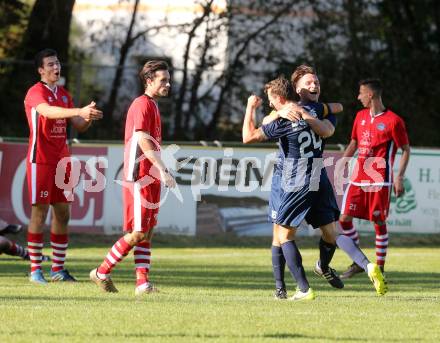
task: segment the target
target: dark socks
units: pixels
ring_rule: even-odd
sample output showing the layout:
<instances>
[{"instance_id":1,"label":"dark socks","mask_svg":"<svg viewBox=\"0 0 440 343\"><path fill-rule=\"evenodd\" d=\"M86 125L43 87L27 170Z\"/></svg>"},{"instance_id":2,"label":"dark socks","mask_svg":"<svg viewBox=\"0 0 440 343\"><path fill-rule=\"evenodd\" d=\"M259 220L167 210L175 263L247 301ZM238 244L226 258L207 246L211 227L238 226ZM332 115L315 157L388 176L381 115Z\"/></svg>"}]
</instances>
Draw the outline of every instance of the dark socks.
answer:
<instances>
[{"instance_id":1,"label":"dark socks","mask_svg":"<svg viewBox=\"0 0 440 343\"><path fill-rule=\"evenodd\" d=\"M293 277L296 281L300 290L303 292L307 292L309 288L309 284L306 278L304 269L302 265L302 258L299 250L294 241L289 241L281 244L282 251L286 261L286 263Z\"/></svg>"},{"instance_id":2,"label":"dark socks","mask_svg":"<svg viewBox=\"0 0 440 343\"><path fill-rule=\"evenodd\" d=\"M367 271L367 266L369 262L368 258L365 256L358 246L354 243L352 239L344 235L339 235L336 240L336 242L337 246L347 254L352 260L366 271Z\"/></svg>"},{"instance_id":3,"label":"dark socks","mask_svg":"<svg viewBox=\"0 0 440 343\"><path fill-rule=\"evenodd\" d=\"M25 248L14 242L7 239L7 238L0 236L0 254L3 253L13 256L18 256L24 258L28 257L28 252Z\"/></svg>"},{"instance_id":4,"label":"dark socks","mask_svg":"<svg viewBox=\"0 0 440 343\"><path fill-rule=\"evenodd\" d=\"M272 254L272 261L273 273L274 275L276 288L285 288L284 276L284 272L286 261L283 254L282 248L278 246L272 246L271 250Z\"/></svg>"},{"instance_id":5,"label":"dark socks","mask_svg":"<svg viewBox=\"0 0 440 343\"><path fill-rule=\"evenodd\" d=\"M336 249L336 245L326 242L321 238L319 242L320 258L319 264L321 269L324 273L328 271L329 265L332 259Z\"/></svg>"}]
</instances>

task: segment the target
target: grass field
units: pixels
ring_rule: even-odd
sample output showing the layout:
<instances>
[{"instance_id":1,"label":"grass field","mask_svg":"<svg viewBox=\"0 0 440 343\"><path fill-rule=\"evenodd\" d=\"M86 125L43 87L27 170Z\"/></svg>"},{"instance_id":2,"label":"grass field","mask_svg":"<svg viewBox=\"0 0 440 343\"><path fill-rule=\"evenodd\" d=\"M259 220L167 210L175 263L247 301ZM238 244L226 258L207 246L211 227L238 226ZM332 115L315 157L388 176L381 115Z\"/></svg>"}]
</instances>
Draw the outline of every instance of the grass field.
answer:
<instances>
[{"instance_id":1,"label":"grass field","mask_svg":"<svg viewBox=\"0 0 440 343\"><path fill-rule=\"evenodd\" d=\"M132 255L115 269L113 278L120 292L116 294L104 294L88 280L88 274L102 259L110 245L108 237L104 242L91 243L83 238L73 242L69 254L68 269L81 281L76 284L50 284L44 287L30 284L26 278L27 263L4 255L0 256L0 342L249 342L380 342L440 342L440 247L391 247L388 260L387 275L389 282L389 293L383 297L376 296L372 285L365 274L347 281L344 290L333 290L327 283L310 272L319 252L313 243L300 244L309 280L319 297L313 302L297 303L274 300L270 260L269 241L248 246L225 247L223 243L207 247L190 239L175 245L172 240L158 243L153 249L152 279L162 292L136 300L134 293L134 277ZM337 251L332 266L341 271L350 263L341 251ZM286 273L291 295L294 287L290 274ZM368 256L373 257L373 249L367 249ZM50 268L46 262L45 271Z\"/></svg>"}]
</instances>

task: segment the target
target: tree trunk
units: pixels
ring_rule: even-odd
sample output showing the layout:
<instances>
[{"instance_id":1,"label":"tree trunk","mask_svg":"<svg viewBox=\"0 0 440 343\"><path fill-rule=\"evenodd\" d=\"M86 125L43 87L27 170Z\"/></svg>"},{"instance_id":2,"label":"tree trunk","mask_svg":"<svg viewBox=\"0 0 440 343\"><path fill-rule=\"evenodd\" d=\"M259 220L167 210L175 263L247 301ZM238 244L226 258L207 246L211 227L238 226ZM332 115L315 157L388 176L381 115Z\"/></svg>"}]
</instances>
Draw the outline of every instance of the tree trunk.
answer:
<instances>
[{"instance_id":1,"label":"tree trunk","mask_svg":"<svg viewBox=\"0 0 440 343\"><path fill-rule=\"evenodd\" d=\"M36 0L31 12L27 28L24 34L23 39L18 50L17 59L32 61L37 53L45 48L51 48L57 51L60 60L64 66L68 61L69 40L70 26L72 16L72 12L75 0L66 0L62 1L52 0ZM7 87L2 90L2 96L0 102L0 108L2 115L5 115L6 123L1 125L6 126L5 130L19 136L25 136L28 134L26 118L24 114L23 101L27 89L40 79L33 65L28 65L16 64L11 70L9 74L5 77L7 81ZM67 78L68 72L66 71L62 73Z\"/></svg>"},{"instance_id":2,"label":"tree trunk","mask_svg":"<svg viewBox=\"0 0 440 343\"><path fill-rule=\"evenodd\" d=\"M225 96L230 87L233 82L235 75L239 68L241 59L242 56L251 42L268 28L279 20L279 18L289 12L294 4L294 2L290 2L273 15L272 19L248 35L235 55L231 64L227 68L226 72L220 77L224 80L221 87L220 94L217 100L217 104L212 116L212 118L207 127L206 134L208 139L215 139L214 133L223 110Z\"/></svg>"},{"instance_id":3,"label":"tree trunk","mask_svg":"<svg viewBox=\"0 0 440 343\"><path fill-rule=\"evenodd\" d=\"M133 43L132 36L134 26L136 22L136 17L140 0L135 0L130 22L128 30L126 36L125 40L120 50L120 54L118 63L114 79L112 83L111 89L108 101L104 107L104 111L107 118L104 122L106 125L107 129L111 130L114 126L114 120L113 115L116 104L119 89L123 75L124 67L127 56L131 47Z\"/></svg>"},{"instance_id":4,"label":"tree trunk","mask_svg":"<svg viewBox=\"0 0 440 343\"><path fill-rule=\"evenodd\" d=\"M203 6L203 14L195 20L193 26L188 34L188 38L184 54L183 63L183 69L182 82L179 89L179 94L176 101L175 109L174 132L174 139L181 139L183 134L182 129L182 124L183 106L187 89L188 77L188 67L189 57L192 41L194 39L196 31L199 27L204 21L207 16L211 13L213 0L208 0Z\"/></svg>"},{"instance_id":5,"label":"tree trunk","mask_svg":"<svg viewBox=\"0 0 440 343\"><path fill-rule=\"evenodd\" d=\"M45 48L51 48L55 49L61 62L68 63L69 35L73 7L76 0L66 0L62 1L52 0L36 0L31 13L28 26L23 40L21 57L27 60L32 60L37 52Z\"/></svg>"}]
</instances>

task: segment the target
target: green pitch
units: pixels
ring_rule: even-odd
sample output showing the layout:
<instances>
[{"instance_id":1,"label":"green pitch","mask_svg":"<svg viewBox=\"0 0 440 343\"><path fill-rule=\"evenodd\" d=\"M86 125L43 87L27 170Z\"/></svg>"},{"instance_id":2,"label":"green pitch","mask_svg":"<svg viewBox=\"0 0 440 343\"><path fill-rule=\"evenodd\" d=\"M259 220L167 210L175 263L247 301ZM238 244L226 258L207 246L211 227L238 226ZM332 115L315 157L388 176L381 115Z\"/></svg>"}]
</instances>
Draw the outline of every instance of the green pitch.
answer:
<instances>
[{"instance_id":1,"label":"green pitch","mask_svg":"<svg viewBox=\"0 0 440 343\"><path fill-rule=\"evenodd\" d=\"M314 302L297 303L274 300L269 248L257 247L197 247L193 248L157 246L153 248L152 279L162 292L138 299L134 297L134 283L133 260L131 255L114 270L113 279L120 292L116 294L104 294L88 280L88 274L102 259L110 245L106 243L82 248L77 243L69 252L68 270L81 281L76 284L50 284L46 287L30 284L26 278L27 263L4 255L0 256L0 342L222 342L380 342L440 342L440 248L431 247L427 248L390 247L387 269L389 293L383 297L377 296L366 274L347 281L344 290L333 290L327 283L310 272L318 254L317 248L303 248L302 253L309 280L318 297ZM341 271L350 263L341 251L337 251L332 266ZM286 278L292 296L294 287L290 275L286 270ZM373 257L374 251L366 250L369 257ZM45 273L50 265L44 263Z\"/></svg>"}]
</instances>

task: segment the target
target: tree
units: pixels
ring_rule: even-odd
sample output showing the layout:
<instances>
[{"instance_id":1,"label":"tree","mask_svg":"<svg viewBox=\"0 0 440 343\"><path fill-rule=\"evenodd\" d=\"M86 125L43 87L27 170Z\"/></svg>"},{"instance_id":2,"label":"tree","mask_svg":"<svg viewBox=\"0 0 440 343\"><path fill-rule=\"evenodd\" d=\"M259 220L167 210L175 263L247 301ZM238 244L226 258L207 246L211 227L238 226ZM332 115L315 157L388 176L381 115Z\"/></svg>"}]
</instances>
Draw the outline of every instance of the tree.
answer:
<instances>
[{"instance_id":1,"label":"tree","mask_svg":"<svg viewBox=\"0 0 440 343\"><path fill-rule=\"evenodd\" d=\"M294 13L293 9L298 3L278 1L264 2L242 1L230 1L228 7L220 13L213 8L213 1L199 2L203 10L200 16L195 19L187 33L187 43L183 58L182 80L180 84L176 104L174 138L179 139L213 139L224 138L223 134L219 128L219 122L223 118L227 127L231 127L228 123L231 116L230 111L235 101L225 101L231 99L233 94L239 94L247 85L240 82L246 72L253 73L251 61L261 65L262 70L269 68L274 64L267 59L273 54L284 55L282 48L282 27L292 28L292 24L286 21L282 23L282 19ZM218 42L223 33L228 41L227 50L225 57L226 63L220 72L208 86L206 80L216 67L223 62L218 53ZM274 44L270 50L264 40L279 41L278 45ZM200 43L191 51L192 45L198 35ZM189 70L190 61L196 67ZM191 126L190 121L193 117L195 123Z\"/></svg>"},{"instance_id":2,"label":"tree","mask_svg":"<svg viewBox=\"0 0 440 343\"><path fill-rule=\"evenodd\" d=\"M120 125L115 125L121 118L126 109L126 102L132 99L121 99L120 94L120 89L124 82L124 72L127 66L127 60L142 44L143 54L149 52L144 50L144 44L151 35L155 35L165 30L184 27L186 25L172 25L165 23L157 25L148 25L145 15L139 13L140 0L119 0L120 4L126 3L127 5L131 5L128 24L126 16L122 16L118 13L109 21L94 20L93 24L97 24L103 26L100 30L95 32L91 35L90 39L93 44L101 47L101 51L116 56L117 63L115 67L115 72L111 82L107 99L101 102L106 116L106 119L100 127L102 138L120 138Z\"/></svg>"},{"instance_id":3,"label":"tree","mask_svg":"<svg viewBox=\"0 0 440 343\"><path fill-rule=\"evenodd\" d=\"M36 53L42 49L50 47L56 50L60 59L64 63L68 63L69 35L73 7L76 0L66 0L62 1L52 0L36 0L33 7L29 20L28 26L23 40L21 46L20 58L27 60L32 60Z\"/></svg>"},{"instance_id":4,"label":"tree","mask_svg":"<svg viewBox=\"0 0 440 343\"><path fill-rule=\"evenodd\" d=\"M27 4L22 1L16 0L0 0L0 37L3 37L0 41L0 59L7 58L14 55L22 37L25 27L28 8Z\"/></svg>"},{"instance_id":5,"label":"tree","mask_svg":"<svg viewBox=\"0 0 440 343\"><path fill-rule=\"evenodd\" d=\"M36 0L32 8L27 27L20 45L17 49L16 59L21 60L32 61L36 53L44 48L52 48L56 50L60 59L64 64L68 63L69 34L73 7L75 0L55 1L57 0ZM4 77L4 81L1 85L2 96L0 102L0 111L5 114L7 119L1 127L0 132L3 136L12 134L23 136L27 134L23 129L27 127L26 120L24 115L23 102L26 90L29 87L38 79L35 69L30 63L24 63L17 62L8 72ZM68 71L63 74L68 76Z\"/></svg>"},{"instance_id":6,"label":"tree","mask_svg":"<svg viewBox=\"0 0 440 343\"><path fill-rule=\"evenodd\" d=\"M238 86L234 82L237 78L241 78L243 74L238 71L244 69L243 67L246 62L243 58L244 56L248 60L253 57L245 54L248 50L251 43L259 37L272 26L279 22L281 17L291 12L294 6L294 2L288 2L286 5L284 2L280 2L277 7L276 2L272 2L270 5L272 11L265 12L270 14L269 18L264 22L264 21L259 25L254 27L245 35L239 40L239 45L233 51L231 61L219 79L220 85L220 91L212 117L207 127L207 136L212 139L215 138L215 130L224 107L225 103L225 97L227 93L233 85ZM278 30L276 33L277 38L281 38ZM229 10L233 14L234 12L233 7ZM261 55L261 50L257 52Z\"/></svg>"},{"instance_id":7,"label":"tree","mask_svg":"<svg viewBox=\"0 0 440 343\"><path fill-rule=\"evenodd\" d=\"M320 75L324 92L324 99L344 102L346 115L341 116L333 142L347 142L354 115L360 107L356 99L359 79L373 76L381 78L384 84L384 103L405 119L412 144L421 145L440 145L440 138L436 132L436 125L440 117L440 107L435 97L440 90L440 63L437 57L439 51L440 15L438 2L430 0L417 1L413 0L396 1L392 0L371 1L337 0L311 0L315 16L309 26L305 28L307 57L316 67Z\"/></svg>"},{"instance_id":8,"label":"tree","mask_svg":"<svg viewBox=\"0 0 440 343\"><path fill-rule=\"evenodd\" d=\"M107 134L107 138L120 137L120 125L116 125L115 119L119 121L125 111L129 101L120 94L121 85L126 89L133 89L133 80L134 73L130 70L130 80L124 74L128 59L138 56L153 56L159 52L148 51L148 42L159 33L168 37L184 37L185 42L181 59L176 59L173 81L173 112L172 131L162 130L166 139L169 133L175 139L213 138L217 135L215 131L220 118L229 117L224 102L231 87L237 85L241 87L239 80L245 71L246 59L251 57L260 61L263 66L270 65L262 61L274 51L264 51L267 44L263 43L265 37L275 41L280 34L279 21L291 13L290 9L294 7L293 2L286 3L280 0L267 4L263 1L254 2L248 1L242 5L240 1L230 1L228 8L218 8L213 0L199 0L196 4L200 10L192 21L169 24L167 16L158 24L152 25L146 16L138 13L139 1L121 0L120 3L131 3L130 20L116 12L113 18L108 22L95 20L90 26L99 25L99 30L91 30L90 40L100 48L100 53L116 58L117 64L110 91L104 106L107 120L103 133ZM219 44L229 48L233 53L219 50ZM258 53L251 53L255 48L252 44L260 46ZM265 19L260 24L255 21L256 16ZM224 43L233 39L235 43L228 46ZM245 22L245 25L238 25L239 21Z\"/></svg>"}]
</instances>

